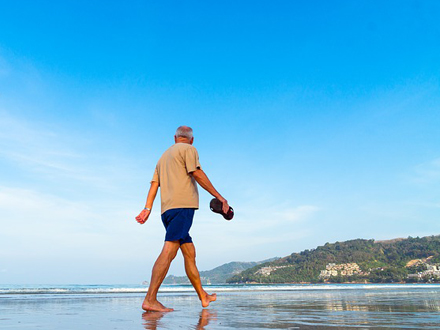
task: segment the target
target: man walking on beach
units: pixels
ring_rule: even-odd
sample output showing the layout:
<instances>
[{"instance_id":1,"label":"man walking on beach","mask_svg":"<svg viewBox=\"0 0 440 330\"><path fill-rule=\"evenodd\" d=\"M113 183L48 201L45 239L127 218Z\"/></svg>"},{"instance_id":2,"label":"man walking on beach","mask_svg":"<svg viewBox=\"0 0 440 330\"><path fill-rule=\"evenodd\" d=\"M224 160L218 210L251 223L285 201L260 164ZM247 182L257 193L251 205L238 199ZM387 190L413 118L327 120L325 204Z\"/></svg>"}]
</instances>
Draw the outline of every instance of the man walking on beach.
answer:
<instances>
[{"instance_id":1,"label":"man walking on beach","mask_svg":"<svg viewBox=\"0 0 440 330\"><path fill-rule=\"evenodd\" d=\"M195 210L199 208L199 196L196 182L203 188L223 203L223 212L227 213L229 209L228 203L217 191L201 168L197 151L192 145L194 140L192 128L185 126L180 126L177 130L174 138L176 143L165 151L157 163L144 209L135 219L141 224L145 223L150 215L153 204L158 188L161 187L161 213L162 221L166 229L165 243L161 252L153 267L151 279L148 291L142 305L143 309L147 311L159 311L166 312L174 310L162 305L157 299L157 293L167 273L171 263L180 248L183 254L186 273L198 295L203 307L207 307L211 302L216 300L216 294L208 294L202 287L198 270L195 261L196 251L189 232L192 223Z\"/></svg>"}]
</instances>

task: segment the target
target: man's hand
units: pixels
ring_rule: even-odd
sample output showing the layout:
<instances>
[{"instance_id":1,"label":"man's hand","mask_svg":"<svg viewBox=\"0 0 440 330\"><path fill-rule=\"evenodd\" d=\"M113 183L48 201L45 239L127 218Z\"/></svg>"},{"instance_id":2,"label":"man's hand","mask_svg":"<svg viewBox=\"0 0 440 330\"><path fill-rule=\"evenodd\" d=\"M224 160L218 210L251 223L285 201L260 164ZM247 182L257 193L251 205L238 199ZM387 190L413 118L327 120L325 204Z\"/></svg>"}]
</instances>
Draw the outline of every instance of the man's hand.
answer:
<instances>
[{"instance_id":1,"label":"man's hand","mask_svg":"<svg viewBox=\"0 0 440 330\"><path fill-rule=\"evenodd\" d=\"M143 210L142 210L140 214L135 218L138 223L143 224L147 221L149 216L150 216L151 212L150 210L145 209Z\"/></svg>"},{"instance_id":2,"label":"man's hand","mask_svg":"<svg viewBox=\"0 0 440 330\"><path fill-rule=\"evenodd\" d=\"M230 207L229 206L227 200L222 197L221 198L217 198L222 202L222 209L225 214L229 213L228 212Z\"/></svg>"}]
</instances>

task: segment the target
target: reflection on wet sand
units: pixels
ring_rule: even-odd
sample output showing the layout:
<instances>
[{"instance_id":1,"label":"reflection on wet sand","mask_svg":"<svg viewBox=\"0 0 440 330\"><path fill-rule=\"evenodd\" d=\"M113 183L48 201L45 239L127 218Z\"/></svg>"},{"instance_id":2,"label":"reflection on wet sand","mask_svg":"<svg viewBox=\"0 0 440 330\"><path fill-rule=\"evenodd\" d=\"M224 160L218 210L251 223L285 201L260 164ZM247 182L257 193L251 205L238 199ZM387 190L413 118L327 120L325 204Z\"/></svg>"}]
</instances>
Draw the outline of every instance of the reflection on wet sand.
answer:
<instances>
[{"instance_id":1,"label":"reflection on wet sand","mask_svg":"<svg viewBox=\"0 0 440 330\"><path fill-rule=\"evenodd\" d=\"M165 315L170 313L157 312L150 311L142 313L142 317L144 321L143 325L145 329L150 330L155 330L159 328L164 328L163 325L160 321ZM217 320L217 312L213 310L203 309L200 313L198 323L192 327L196 330L204 330L211 320Z\"/></svg>"},{"instance_id":2,"label":"reflection on wet sand","mask_svg":"<svg viewBox=\"0 0 440 330\"><path fill-rule=\"evenodd\" d=\"M216 320L217 318L217 312L213 310L203 309L200 314L198 324L193 328L197 330L201 330L205 329L205 326L207 326L211 320Z\"/></svg>"},{"instance_id":3,"label":"reflection on wet sand","mask_svg":"<svg viewBox=\"0 0 440 330\"><path fill-rule=\"evenodd\" d=\"M235 307L228 309L224 308L219 311L219 325L229 328L282 329L333 329L364 329L368 328L383 329L440 329L440 318L437 313L440 302L437 290L427 290L422 287L418 288L378 289L362 290L308 291L299 292L253 293L251 299L241 299L240 295L223 296L226 305Z\"/></svg>"},{"instance_id":4,"label":"reflection on wet sand","mask_svg":"<svg viewBox=\"0 0 440 330\"><path fill-rule=\"evenodd\" d=\"M162 312L149 311L142 313L142 317L145 322L143 324L144 328L148 330L156 330L159 325L160 327L160 319L167 313Z\"/></svg>"}]
</instances>

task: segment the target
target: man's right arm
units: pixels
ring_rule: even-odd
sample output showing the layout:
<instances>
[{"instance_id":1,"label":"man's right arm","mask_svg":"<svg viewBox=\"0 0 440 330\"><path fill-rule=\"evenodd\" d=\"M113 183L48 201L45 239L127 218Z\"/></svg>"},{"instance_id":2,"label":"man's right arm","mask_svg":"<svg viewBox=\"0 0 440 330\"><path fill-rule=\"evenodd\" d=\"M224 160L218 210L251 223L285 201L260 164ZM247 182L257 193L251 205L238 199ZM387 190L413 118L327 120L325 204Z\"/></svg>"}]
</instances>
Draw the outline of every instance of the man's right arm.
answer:
<instances>
[{"instance_id":1,"label":"man's right arm","mask_svg":"<svg viewBox=\"0 0 440 330\"><path fill-rule=\"evenodd\" d=\"M190 173L198 183L199 185L213 196L218 199L223 203L223 212L226 213L229 211L229 206L227 200L221 196L219 192L216 190L203 170L199 169L196 170Z\"/></svg>"},{"instance_id":2,"label":"man's right arm","mask_svg":"<svg viewBox=\"0 0 440 330\"><path fill-rule=\"evenodd\" d=\"M153 204L154 201L159 187L159 183L155 181L152 181L151 183L146 202L145 207L141 212L136 218L137 222L141 224L145 223L150 215Z\"/></svg>"}]
</instances>

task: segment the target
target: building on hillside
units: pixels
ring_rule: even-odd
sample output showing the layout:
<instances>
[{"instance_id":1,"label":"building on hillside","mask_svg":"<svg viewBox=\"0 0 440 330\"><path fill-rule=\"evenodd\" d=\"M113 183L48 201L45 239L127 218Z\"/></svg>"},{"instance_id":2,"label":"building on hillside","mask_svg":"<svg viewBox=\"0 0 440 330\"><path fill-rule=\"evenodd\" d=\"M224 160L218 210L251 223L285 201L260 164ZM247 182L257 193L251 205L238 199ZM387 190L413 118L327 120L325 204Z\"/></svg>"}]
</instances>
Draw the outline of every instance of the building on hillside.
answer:
<instances>
[{"instance_id":1,"label":"building on hillside","mask_svg":"<svg viewBox=\"0 0 440 330\"><path fill-rule=\"evenodd\" d=\"M257 270L254 274L256 275L260 274L258 275L268 276L273 272L278 269L285 268L289 266L266 266L268 267L263 267Z\"/></svg>"},{"instance_id":2,"label":"building on hillside","mask_svg":"<svg viewBox=\"0 0 440 330\"><path fill-rule=\"evenodd\" d=\"M370 274L362 271L357 263L346 263L342 264L330 263L326 265L326 269L325 270L321 270L319 277L322 278L328 278L336 276L341 276L346 277L344 276L362 275L366 275Z\"/></svg>"}]
</instances>

